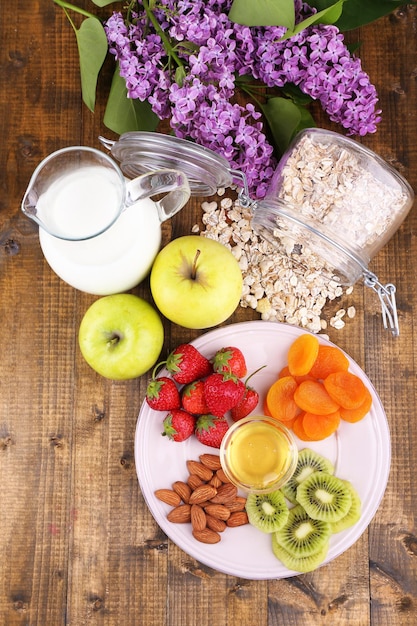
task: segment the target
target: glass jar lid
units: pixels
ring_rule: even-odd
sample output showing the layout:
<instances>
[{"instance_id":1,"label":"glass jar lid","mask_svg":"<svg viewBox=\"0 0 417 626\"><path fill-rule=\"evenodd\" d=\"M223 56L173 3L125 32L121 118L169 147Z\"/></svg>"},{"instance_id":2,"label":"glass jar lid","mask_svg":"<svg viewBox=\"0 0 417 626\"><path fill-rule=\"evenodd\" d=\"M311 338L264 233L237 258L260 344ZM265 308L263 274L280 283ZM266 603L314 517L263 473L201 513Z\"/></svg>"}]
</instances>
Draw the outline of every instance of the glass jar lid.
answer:
<instances>
[{"instance_id":1,"label":"glass jar lid","mask_svg":"<svg viewBox=\"0 0 417 626\"><path fill-rule=\"evenodd\" d=\"M134 178L148 172L160 169L176 169L185 173L193 196L210 196L215 194L217 189L230 186L234 180L232 171L227 160L213 151L196 143L169 135L153 132L132 131L122 134L116 143L100 136L101 143L110 150L113 157L118 160L122 171L127 177Z\"/></svg>"}]
</instances>

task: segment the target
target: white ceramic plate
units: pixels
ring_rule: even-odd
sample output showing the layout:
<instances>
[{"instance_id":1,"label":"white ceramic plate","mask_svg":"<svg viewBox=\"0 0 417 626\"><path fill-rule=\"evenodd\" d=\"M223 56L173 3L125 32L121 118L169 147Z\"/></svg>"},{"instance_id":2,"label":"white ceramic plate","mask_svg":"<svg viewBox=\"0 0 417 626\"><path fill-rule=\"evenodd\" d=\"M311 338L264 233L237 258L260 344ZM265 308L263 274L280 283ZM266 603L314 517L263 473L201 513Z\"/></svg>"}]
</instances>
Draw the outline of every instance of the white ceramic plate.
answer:
<instances>
[{"instance_id":1,"label":"white ceramic plate","mask_svg":"<svg viewBox=\"0 0 417 626\"><path fill-rule=\"evenodd\" d=\"M140 486L148 506L155 519L167 536L189 555L201 562L224 573L248 579L275 579L293 576L299 573L287 569L273 554L271 547L271 537L248 525L242 527L226 529L220 542L214 545L206 545L198 542L192 537L190 524L172 524L165 519L170 507L157 499L153 493L160 488L169 488L174 481L187 479L186 460L197 459L202 452L217 452L201 444L193 437L179 444L161 436L164 413L151 410L145 401L139 414L135 437L135 461ZM376 512L385 491L390 469L390 436L386 416L380 400L370 381L358 365L349 357L351 371L362 378L372 393L373 403L370 413L357 424L342 423L336 434L321 442L299 442L299 449L310 447L330 459L335 464L335 474L352 482L362 501L362 516L358 523L349 529L332 536L326 563L338 556L354 544L366 529ZM263 407L263 399L268 388L277 377L278 372L286 363L286 356L290 345L304 330L290 325L273 322L254 321L231 325L208 332L191 343L210 359L219 348L233 345L241 349L245 356L249 373L266 364L267 366L250 380L261 396L259 407ZM323 338L319 337L320 342L330 344Z\"/></svg>"}]
</instances>

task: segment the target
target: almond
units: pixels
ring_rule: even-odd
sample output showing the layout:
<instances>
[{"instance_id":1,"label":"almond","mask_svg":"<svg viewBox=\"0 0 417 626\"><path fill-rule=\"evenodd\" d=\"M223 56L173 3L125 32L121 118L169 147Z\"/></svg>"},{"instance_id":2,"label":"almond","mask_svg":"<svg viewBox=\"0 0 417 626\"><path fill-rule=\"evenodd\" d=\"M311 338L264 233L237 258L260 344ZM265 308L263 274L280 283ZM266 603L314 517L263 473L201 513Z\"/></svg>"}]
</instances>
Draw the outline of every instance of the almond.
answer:
<instances>
[{"instance_id":1,"label":"almond","mask_svg":"<svg viewBox=\"0 0 417 626\"><path fill-rule=\"evenodd\" d=\"M220 456L216 455L207 453L205 453L201 455L200 454L199 458L202 464L207 467L211 470L216 471L221 468Z\"/></svg>"},{"instance_id":2,"label":"almond","mask_svg":"<svg viewBox=\"0 0 417 626\"><path fill-rule=\"evenodd\" d=\"M230 527L236 527L248 524L248 517L246 511L238 511L232 513L226 522L227 526Z\"/></svg>"},{"instance_id":3,"label":"almond","mask_svg":"<svg viewBox=\"0 0 417 626\"><path fill-rule=\"evenodd\" d=\"M230 483L225 483L218 487L217 492L215 496L210 499L214 503L224 504L233 501L237 496L237 490L236 486Z\"/></svg>"},{"instance_id":4,"label":"almond","mask_svg":"<svg viewBox=\"0 0 417 626\"><path fill-rule=\"evenodd\" d=\"M167 518L170 522L177 523L189 523L191 520L191 506L188 504L183 504L178 506L173 509L168 513Z\"/></svg>"},{"instance_id":5,"label":"almond","mask_svg":"<svg viewBox=\"0 0 417 626\"><path fill-rule=\"evenodd\" d=\"M225 505L231 512L239 511L243 511L245 510L246 502L246 498L239 496L237 496L234 500L230 502L226 502Z\"/></svg>"},{"instance_id":6,"label":"almond","mask_svg":"<svg viewBox=\"0 0 417 626\"><path fill-rule=\"evenodd\" d=\"M198 504L208 500L212 500L216 496L217 492L216 488L211 485L207 484L202 484L197 487L192 493L189 499L189 504Z\"/></svg>"},{"instance_id":7,"label":"almond","mask_svg":"<svg viewBox=\"0 0 417 626\"><path fill-rule=\"evenodd\" d=\"M192 490L190 486L186 483L182 481L177 481L173 483L172 488L180 497L181 499L184 503L188 503Z\"/></svg>"},{"instance_id":8,"label":"almond","mask_svg":"<svg viewBox=\"0 0 417 626\"><path fill-rule=\"evenodd\" d=\"M199 506L201 506L204 510L205 508L205 507L213 503L210 502L212 501L206 500L205 501L199 502L198 501Z\"/></svg>"},{"instance_id":9,"label":"almond","mask_svg":"<svg viewBox=\"0 0 417 626\"><path fill-rule=\"evenodd\" d=\"M210 484L217 488L224 483L220 480L216 474L215 474L209 482L209 484Z\"/></svg>"},{"instance_id":10,"label":"almond","mask_svg":"<svg viewBox=\"0 0 417 626\"><path fill-rule=\"evenodd\" d=\"M201 478L201 480L207 482L211 479L213 475L213 471L208 468L198 461L188 460L186 463L189 473L196 475Z\"/></svg>"},{"instance_id":11,"label":"almond","mask_svg":"<svg viewBox=\"0 0 417 626\"><path fill-rule=\"evenodd\" d=\"M206 524L208 528L215 531L220 533L224 531L227 527L225 522L208 514L204 514L206 515Z\"/></svg>"},{"instance_id":12,"label":"almond","mask_svg":"<svg viewBox=\"0 0 417 626\"><path fill-rule=\"evenodd\" d=\"M192 527L194 531L201 531L206 528L206 515L202 507L197 504L193 504L191 507L191 521Z\"/></svg>"},{"instance_id":13,"label":"almond","mask_svg":"<svg viewBox=\"0 0 417 626\"><path fill-rule=\"evenodd\" d=\"M224 505L220 504L209 504L204 509L206 513L218 519L225 521L229 518L231 514L230 510L225 507Z\"/></svg>"},{"instance_id":14,"label":"almond","mask_svg":"<svg viewBox=\"0 0 417 626\"><path fill-rule=\"evenodd\" d=\"M199 486L203 484L204 481L198 476L194 474L190 474L187 480L187 483L191 489L193 491Z\"/></svg>"},{"instance_id":15,"label":"almond","mask_svg":"<svg viewBox=\"0 0 417 626\"><path fill-rule=\"evenodd\" d=\"M168 489L159 489L154 492L156 497L161 501L173 507L177 507L181 503L181 499L179 495L175 491Z\"/></svg>"},{"instance_id":16,"label":"almond","mask_svg":"<svg viewBox=\"0 0 417 626\"><path fill-rule=\"evenodd\" d=\"M221 539L220 534L214 531L209 528L206 528L200 531L194 529L192 533L195 539L203 543L209 544L213 544L218 543Z\"/></svg>"},{"instance_id":17,"label":"almond","mask_svg":"<svg viewBox=\"0 0 417 626\"><path fill-rule=\"evenodd\" d=\"M216 471L217 478L218 477L221 481L223 483L230 483L230 481L227 477L222 468Z\"/></svg>"}]
</instances>

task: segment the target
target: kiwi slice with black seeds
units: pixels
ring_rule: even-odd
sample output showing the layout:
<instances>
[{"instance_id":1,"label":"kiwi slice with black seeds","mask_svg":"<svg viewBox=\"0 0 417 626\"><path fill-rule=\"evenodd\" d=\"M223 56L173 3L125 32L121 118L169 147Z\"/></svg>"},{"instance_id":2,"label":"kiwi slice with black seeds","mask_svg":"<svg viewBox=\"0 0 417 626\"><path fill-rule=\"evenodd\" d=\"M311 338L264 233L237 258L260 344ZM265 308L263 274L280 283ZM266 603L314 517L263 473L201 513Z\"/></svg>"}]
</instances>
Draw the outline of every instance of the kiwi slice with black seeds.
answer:
<instances>
[{"instance_id":1,"label":"kiwi slice with black seeds","mask_svg":"<svg viewBox=\"0 0 417 626\"><path fill-rule=\"evenodd\" d=\"M314 519L330 523L336 522L343 518L348 512L351 506L352 500L350 489L346 485L343 480L325 472L317 471L301 482L297 489L297 500L307 512L310 517Z\"/></svg>"},{"instance_id":2,"label":"kiwi slice with black seeds","mask_svg":"<svg viewBox=\"0 0 417 626\"><path fill-rule=\"evenodd\" d=\"M296 558L304 558L320 552L328 542L332 533L330 523L312 519L301 505L297 505L289 510L288 519L282 528L274 533L274 541L281 546L292 556Z\"/></svg>"},{"instance_id":3,"label":"kiwi slice with black seeds","mask_svg":"<svg viewBox=\"0 0 417 626\"><path fill-rule=\"evenodd\" d=\"M289 511L284 496L280 490L265 494L259 494L251 493L247 496L246 505L246 509L249 521L253 526L266 533L271 533L280 529L285 523L288 517Z\"/></svg>"},{"instance_id":4,"label":"kiwi slice with black seeds","mask_svg":"<svg viewBox=\"0 0 417 626\"><path fill-rule=\"evenodd\" d=\"M349 509L345 516L343 516L340 520L331 523L332 532L337 533L349 528L359 521L361 514L361 500L356 490L353 486L349 481L343 480L345 486L349 489L351 496L352 501Z\"/></svg>"},{"instance_id":5,"label":"kiwi slice with black seeds","mask_svg":"<svg viewBox=\"0 0 417 626\"><path fill-rule=\"evenodd\" d=\"M288 482L284 484L281 489L287 499L294 504L297 504L296 493L298 485L314 472L317 471L322 471L330 474L334 474L334 468L332 463L326 458L309 448L305 448L299 451L297 465L294 473Z\"/></svg>"},{"instance_id":6,"label":"kiwi slice with black seeds","mask_svg":"<svg viewBox=\"0 0 417 626\"><path fill-rule=\"evenodd\" d=\"M305 573L313 571L323 563L328 553L329 542L327 541L319 551L311 555L303 557L295 557L291 554L283 546L279 544L275 532L272 536L272 549L274 554L282 563L287 569L302 573Z\"/></svg>"}]
</instances>

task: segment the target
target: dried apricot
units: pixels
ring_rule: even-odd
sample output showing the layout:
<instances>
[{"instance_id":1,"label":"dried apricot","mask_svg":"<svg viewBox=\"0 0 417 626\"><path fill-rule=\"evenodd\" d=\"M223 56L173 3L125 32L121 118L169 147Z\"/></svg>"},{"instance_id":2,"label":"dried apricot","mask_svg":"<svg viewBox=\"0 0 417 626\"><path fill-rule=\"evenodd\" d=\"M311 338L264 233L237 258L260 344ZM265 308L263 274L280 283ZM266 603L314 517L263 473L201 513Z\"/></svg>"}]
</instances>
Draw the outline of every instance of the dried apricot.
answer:
<instances>
[{"instance_id":1,"label":"dried apricot","mask_svg":"<svg viewBox=\"0 0 417 626\"><path fill-rule=\"evenodd\" d=\"M319 441L324 439L335 433L340 424L341 418L339 409L334 412L326 415L319 415L306 412L303 418L303 423L302 423L304 431L311 440Z\"/></svg>"},{"instance_id":2,"label":"dried apricot","mask_svg":"<svg viewBox=\"0 0 417 626\"><path fill-rule=\"evenodd\" d=\"M366 416L370 410L372 405L372 396L369 390L366 388L366 397L364 401L358 408L354 409L348 409L341 407L340 410L340 415L343 420L352 423L358 422Z\"/></svg>"},{"instance_id":3,"label":"dried apricot","mask_svg":"<svg viewBox=\"0 0 417 626\"><path fill-rule=\"evenodd\" d=\"M323 382L324 387L331 398L342 407L346 409L356 409L365 401L367 388L361 379L353 373L346 371L339 371L328 375Z\"/></svg>"},{"instance_id":4,"label":"dried apricot","mask_svg":"<svg viewBox=\"0 0 417 626\"><path fill-rule=\"evenodd\" d=\"M305 441L312 441L312 440L306 433L303 426L303 419L305 414L306 413L302 412L295 418L292 427L292 429L294 433L300 440Z\"/></svg>"},{"instance_id":5,"label":"dried apricot","mask_svg":"<svg viewBox=\"0 0 417 626\"><path fill-rule=\"evenodd\" d=\"M294 393L296 390L298 385L295 379L291 375L278 379L272 384L267 393L266 400L266 408L271 416L281 421L286 422L293 419L299 411L298 407L294 400Z\"/></svg>"},{"instance_id":6,"label":"dried apricot","mask_svg":"<svg viewBox=\"0 0 417 626\"><path fill-rule=\"evenodd\" d=\"M324 415L332 413L339 409L339 404L333 400L325 388L322 382L315 380L306 380L299 384L294 393L294 400L299 408L307 412L319 415Z\"/></svg>"},{"instance_id":7,"label":"dried apricot","mask_svg":"<svg viewBox=\"0 0 417 626\"><path fill-rule=\"evenodd\" d=\"M280 371L278 375L278 378L282 378L286 376L291 376L288 365L283 367ZM309 372L308 374L301 376L293 376L297 382L298 383L302 382L304 380L313 379L314 377L313 378Z\"/></svg>"},{"instance_id":8,"label":"dried apricot","mask_svg":"<svg viewBox=\"0 0 417 626\"><path fill-rule=\"evenodd\" d=\"M288 351L288 355L287 359L288 363L289 371L292 376L303 376L309 373L317 357L319 348L319 342L317 336L306 333L299 336L291 345Z\"/></svg>"},{"instance_id":9,"label":"dried apricot","mask_svg":"<svg viewBox=\"0 0 417 626\"><path fill-rule=\"evenodd\" d=\"M339 371L347 371L349 367L349 360L339 347L320 344L317 357L309 373L313 377L319 379L324 379L331 373Z\"/></svg>"}]
</instances>

